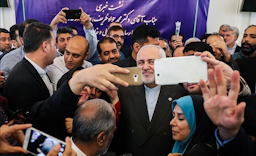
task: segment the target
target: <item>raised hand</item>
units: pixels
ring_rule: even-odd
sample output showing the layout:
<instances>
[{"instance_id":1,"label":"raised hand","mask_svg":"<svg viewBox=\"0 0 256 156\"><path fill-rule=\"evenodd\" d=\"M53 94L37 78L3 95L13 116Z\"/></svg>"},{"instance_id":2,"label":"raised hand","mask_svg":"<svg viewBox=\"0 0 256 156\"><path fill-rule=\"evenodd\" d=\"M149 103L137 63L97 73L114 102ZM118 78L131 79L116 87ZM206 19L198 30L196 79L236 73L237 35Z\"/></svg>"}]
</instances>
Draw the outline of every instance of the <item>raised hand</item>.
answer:
<instances>
[{"instance_id":1,"label":"raised hand","mask_svg":"<svg viewBox=\"0 0 256 156\"><path fill-rule=\"evenodd\" d=\"M214 124L218 127L220 136L222 140L226 140L230 139L236 135L239 131L240 127L244 120L244 112L245 104L246 103L242 102L237 105L237 99L239 91L239 72L235 70L232 74L231 81L231 87L227 96L226 84L224 78L221 67L217 65L213 69L209 69L208 71L209 89L203 80L200 80L200 85L204 99L204 107L207 114Z\"/></svg>"},{"instance_id":2,"label":"raised hand","mask_svg":"<svg viewBox=\"0 0 256 156\"><path fill-rule=\"evenodd\" d=\"M84 12L82 8L80 6L79 8L81 11L81 15L79 20L77 21L80 21L81 24L85 26L84 27L87 29L89 29L93 26L90 24L90 16Z\"/></svg>"},{"instance_id":3,"label":"raised hand","mask_svg":"<svg viewBox=\"0 0 256 156\"><path fill-rule=\"evenodd\" d=\"M62 156L75 156L77 155L76 152L73 151L71 147L71 142L69 137L66 137L66 141L65 139L66 144L65 149ZM58 156L59 151L60 153L61 146L58 144L54 146L47 155L48 156Z\"/></svg>"},{"instance_id":4,"label":"raised hand","mask_svg":"<svg viewBox=\"0 0 256 156\"><path fill-rule=\"evenodd\" d=\"M227 86L230 86L231 78L232 72L233 74L233 69L228 65L221 61L215 59L215 58L210 52L206 51L202 53L198 52L197 52L193 55L197 56L201 56L202 60L206 62L208 66L208 69L214 69L214 67L219 66L220 66L223 74L223 77Z\"/></svg>"},{"instance_id":5,"label":"raised hand","mask_svg":"<svg viewBox=\"0 0 256 156\"><path fill-rule=\"evenodd\" d=\"M24 140L24 133L21 131L28 128L32 126L32 124L21 124L19 125L12 125L14 126L2 125L0 128L0 153L23 153L27 154L27 151L25 150L21 147L17 146L13 146L9 144L8 139L11 138L12 138L18 141L22 144L23 144Z\"/></svg>"},{"instance_id":6,"label":"raised hand","mask_svg":"<svg viewBox=\"0 0 256 156\"><path fill-rule=\"evenodd\" d=\"M92 87L95 87L101 90L106 92L110 90L117 90L117 87L113 84L118 84L126 87L130 84L114 76L112 73L121 73L128 74L130 70L123 68L119 67L115 65L109 64L105 64L103 65L96 65L92 67L84 69L79 72L69 81L69 85L73 93L77 95L79 95L85 86L88 85Z\"/></svg>"},{"instance_id":7,"label":"raised hand","mask_svg":"<svg viewBox=\"0 0 256 156\"><path fill-rule=\"evenodd\" d=\"M62 8L62 10L54 17L50 24L50 25L55 31L57 29L57 25L60 23L66 23L67 19L66 18L66 13L62 11L63 10L69 10L69 8L65 7L66 8Z\"/></svg>"}]
</instances>

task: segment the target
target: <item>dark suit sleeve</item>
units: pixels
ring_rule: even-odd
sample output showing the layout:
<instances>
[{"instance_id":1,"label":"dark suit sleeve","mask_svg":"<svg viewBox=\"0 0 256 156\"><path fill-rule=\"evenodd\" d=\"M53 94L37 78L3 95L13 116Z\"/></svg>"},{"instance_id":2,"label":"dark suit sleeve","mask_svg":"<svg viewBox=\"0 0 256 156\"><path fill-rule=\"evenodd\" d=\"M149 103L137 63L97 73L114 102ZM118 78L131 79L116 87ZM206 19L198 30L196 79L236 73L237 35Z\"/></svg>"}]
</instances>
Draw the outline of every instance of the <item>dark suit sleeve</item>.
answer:
<instances>
[{"instance_id":1,"label":"dark suit sleeve","mask_svg":"<svg viewBox=\"0 0 256 156\"><path fill-rule=\"evenodd\" d=\"M79 96L74 94L71 90L68 84L68 81L66 81L52 96L45 100L36 102L32 107L30 110L28 115L27 116L27 122L35 123L36 122L40 122L48 120L52 120L55 118L59 118L57 117L61 114L68 114L69 112L73 112L76 110L77 106L78 98Z\"/></svg>"},{"instance_id":2,"label":"dark suit sleeve","mask_svg":"<svg viewBox=\"0 0 256 156\"><path fill-rule=\"evenodd\" d=\"M223 156L229 156L233 155L238 156L255 156L256 154L256 147L255 143L254 143L248 138L246 134L242 128L241 127L238 133L234 139L226 144L222 147L220 147L217 151L218 155Z\"/></svg>"}]
</instances>

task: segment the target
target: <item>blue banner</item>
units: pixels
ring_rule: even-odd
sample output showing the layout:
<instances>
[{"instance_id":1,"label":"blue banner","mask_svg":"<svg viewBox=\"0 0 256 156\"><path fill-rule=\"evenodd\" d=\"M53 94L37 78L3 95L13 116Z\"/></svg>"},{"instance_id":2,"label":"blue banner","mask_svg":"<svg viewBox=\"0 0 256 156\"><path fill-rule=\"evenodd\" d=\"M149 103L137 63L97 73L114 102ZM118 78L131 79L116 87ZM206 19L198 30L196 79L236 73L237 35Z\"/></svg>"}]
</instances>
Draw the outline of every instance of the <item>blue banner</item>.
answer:
<instances>
[{"instance_id":1,"label":"blue banner","mask_svg":"<svg viewBox=\"0 0 256 156\"><path fill-rule=\"evenodd\" d=\"M33 18L49 25L54 16L64 7L68 7L70 9L77 9L81 6L85 12L91 16L91 20L99 39L106 35L106 29L110 23L116 21L121 23L126 30L125 35L127 36L125 40L126 44L130 44L130 36L132 33L133 29L140 25L145 24L153 25L155 27L161 32L161 37L165 38L169 40L170 35L175 31L175 21L181 21L181 28L180 32L183 34L185 39L192 37L194 31L196 37L200 38L206 31L206 27L209 4L209 0L107 0L57 0L15 0L16 22L19 23L26 19ZM77 27L79 31L79 35L84 35L82 25L78 22L69 22L66 24L59 24L59 26L69 25L73 25Z\"/></svg>"}]
</instances>

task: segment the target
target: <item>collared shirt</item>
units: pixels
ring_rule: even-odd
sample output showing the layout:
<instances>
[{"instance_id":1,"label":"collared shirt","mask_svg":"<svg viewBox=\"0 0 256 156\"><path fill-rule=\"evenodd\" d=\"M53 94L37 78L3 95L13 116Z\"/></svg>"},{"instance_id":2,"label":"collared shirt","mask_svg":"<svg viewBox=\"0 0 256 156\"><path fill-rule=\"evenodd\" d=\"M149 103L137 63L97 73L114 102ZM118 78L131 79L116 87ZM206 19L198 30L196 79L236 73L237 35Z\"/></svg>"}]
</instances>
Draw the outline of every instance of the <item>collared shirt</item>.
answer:
<instances>
[{"instance_id":1,"label":"collared shirt","mask_svg":"<svg viewBox=\"0 0 256 156\"><path fill-rule=\"evenodd\" d=\"M27 57L25 55L25 59L29 61L37 71L38 73L41 77L49 91L50 96L54 95L53 94L53 86L48 77L45 70L43 69L34 62Z\"/></svg>"},{"instance_id":2,"label":"collared shirt","mask_svg":"<svg viewBox=\"0 0 256 156\"><path fill-rule=\"evenodd\" d=\"M59 80L65 73L69 71L68 67L67 69L64 59L64 56L59 56L61 57L58 57L54 59L54 63L51 65L49 65L46 71L50 78L51 82L52 82L54 87L54 91L58 90L57 89L57 84ZM92 66L93 65L89 62L84 60L82 66L83 68L87 68Z\"/></svg>"},{"instance_id":3,"label":"collared shirt","mask_svg":"<svg viewBox=\"0 0 256 156\"><path fill-rule=\"evenodd\" d=\"M236 50L237 44L234 45L234 46L230 48L228 47L227 47L231 55L234 54L235 50Z\"/></svg>"},{"instance_id":4,"label":"collared shirt","mask_svg":"<svg viewBox=\"0 0 256 156\"><path fill-rule=\"evenodd\" d=\"M75 144L72 139L71 137L70 141L71 139L71 148L76 152L77 156L88 156L82 152Z\"/></svg>"},{"instance_id":5,"label":"collared shirt","mask_svg":"<svg viewBox=\"0 0 256 156\"><path fill-rule=\"evenodd\" d=\"M160 91L161 86L159 85L153 88L149 88L145 85L144 84L145 88L145 92L147 107L149 117L149 121L151 121L153 116L154 112L158 99Z\"/></svg>"},{"instance_id":6,"label":"collared shirt","mask_svg":"<svg viewBox=\"0 0 256 156\"><path fill-rule=\"evenodd\" d=\"M3 53L2 50L1 52L0 50L0 57Z\"/></svg>"},{"instance_id":7,"label":"collared shirt","mask_svg":"<svg viewBox=\"0 0 256 156\"><path fill-rule=\"evenodd\" d=\"M25 54L23 50L23 46L22 46L20 47L19 48L12 51L4 56L0 61L0 71L3 71L6 81L13 67L24 58Z\"/></svg>"}]
</instances>

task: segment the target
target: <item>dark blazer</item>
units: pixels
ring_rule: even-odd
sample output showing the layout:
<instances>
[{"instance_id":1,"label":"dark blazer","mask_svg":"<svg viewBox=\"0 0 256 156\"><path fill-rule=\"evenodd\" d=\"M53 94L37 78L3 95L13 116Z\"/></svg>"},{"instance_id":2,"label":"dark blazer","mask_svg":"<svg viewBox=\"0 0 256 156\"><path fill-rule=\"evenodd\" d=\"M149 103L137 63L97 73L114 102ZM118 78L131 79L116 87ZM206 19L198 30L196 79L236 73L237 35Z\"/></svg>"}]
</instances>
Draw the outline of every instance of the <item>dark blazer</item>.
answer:
<instances>
[{"instance_id":1,"label":"dark blazer","mask_svg":"<svg viewBox=\"0 0 256 156\"><path fill-rule=\"evenodd\" d=\"M117 144L118 154L128 153L132 153L133 156L140 156L144 155L151 156L165 156L172 151L172 148L174 144L174 140L172 138L172 130L170 124L172 117L171 105L173 100L185 95L187 95L187 91L183 88L177 85L169 86L162 86L159 95L158 99L153 116L151 122L149 120L145 96L145 91L144 85L139 86L133 86L125 88L120 86L118 93L120 99L121 107L121 112L120 119L118 124L117 133Z\"/></svg>"},{"instance_id":2,"label":"dark blazer","mask_svg":"<svg viewBox=\"0 0 256 156\"><path fill-rule=\"evenodd\" d=\"M237 59L236 61L239 67L239 68L241 75L245 80L250 88L252 93L255 93L255 89L256 75L256 57L248 57L250 58L245 58Z\"/></svg>"},{"instance_id":3,"label":"dark blazer","mask_svg":"<svg viewBox=\"0 0 256 156\"><path fill-rule=\"evenodd\" d=\"M13 69L9 76L5 86L4 92L4 96L8 99L11 110L23 109L23 113L27 119L26 120L27 123L32 123L34 127L58 138L64 141L66 134L67 136L65 125L65 117L72 117L77 107L78 97L71 91L67 82L56 92L50 97L49 92L45 84L40 76L36 70L29 61L23 58Z\"/></svg>"},{"instance_id":4,"label":"dark blazer","mask_svg":"<svg viewBox=\"0 0 256 156\"><path fill-rule=\"evenodd\" d=\"M234 53L239 52L241 49L241 47L237 45Z\"/></svg>"},{"instance_id":5,"label":"dark blazer","mask_svg":"<svg viewBox=\"0 0 256 156\"><path fill-rule=\"evenodd\" d=\"M120 67L133 67L137 66L136 61L134 60L132 56L130 56L126 58L122 60L120 60L118 61L113 63L114 65L118 65Z\"/></svg>"}]
</instances>

